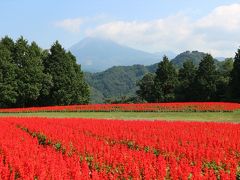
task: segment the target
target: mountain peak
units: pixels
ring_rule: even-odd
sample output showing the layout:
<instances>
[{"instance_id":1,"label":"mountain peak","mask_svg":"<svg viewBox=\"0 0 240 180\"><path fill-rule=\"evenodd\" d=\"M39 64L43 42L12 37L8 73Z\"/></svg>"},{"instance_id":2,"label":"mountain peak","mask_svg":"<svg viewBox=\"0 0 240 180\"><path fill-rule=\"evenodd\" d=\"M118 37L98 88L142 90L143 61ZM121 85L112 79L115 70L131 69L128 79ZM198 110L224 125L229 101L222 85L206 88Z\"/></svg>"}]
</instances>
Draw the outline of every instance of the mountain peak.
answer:
<instances>
[{"instance_id":1,"label":"mountain peak","mask_svg":"<svg viewBox=\"0 0 240 180\"><path fill-rule=\"evenodd\" d=\"M95 38L89 37L84 39L70 48L70 51L76 56L78 63L82 65L83 70L88 71L102 71L113 66L125 65L123 66L138 64L149 65L158 62L162 58L157 55L149 53L139 50L134 49L117 43L109 39Z\"/></svg>"},{"instance_id":2,"label":"mountain peak","mask_svg":"<svg viewBox=\"0 0 240 180\"><path fill-rule=\"evenodd\" d=\"M196 50L194 51L186 51L181 53L175 57L172 61L172 62L175 66L179 68L183 66L183 63L189 60L191 60L192 61L194 65L198 65L202 59L206 56L206 53L197 51Z\"/></svg>"},{"instance_id":3,"label":"mountain peak","mask_svg":"<svg viewBox=\"0 0 240 180\"><path fill-rule=\"evenodd\" d=\"M110 40L97 38L89 37L87 37L83 39L77 43L73 45L70 49L72 51L81 50L83 48L92 44L100 44L106 42L104 43L109 42L110 44Z\"/></svg>"}]
</instances>

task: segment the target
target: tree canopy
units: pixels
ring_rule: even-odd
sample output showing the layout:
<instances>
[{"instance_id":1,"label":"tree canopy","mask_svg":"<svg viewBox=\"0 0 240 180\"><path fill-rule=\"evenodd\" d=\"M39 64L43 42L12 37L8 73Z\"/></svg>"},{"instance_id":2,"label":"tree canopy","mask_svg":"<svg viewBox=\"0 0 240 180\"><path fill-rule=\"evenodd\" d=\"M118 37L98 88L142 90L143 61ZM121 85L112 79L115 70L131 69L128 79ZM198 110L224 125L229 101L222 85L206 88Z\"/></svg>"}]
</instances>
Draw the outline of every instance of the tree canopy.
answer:
<instances>
[{"instance_id":1,"label":"tree canopy","mask_svg":"<svg viewBox=\"0 0 240 180\"><path fill-rule=\"evenodd\" d=\"M230 88L231 98L234 100L240 101L240 49L237 50L239 51L237 51L235 56L233 65L233 69L230 76L231 80L230 81Z\"/></svg>"},{"instance_id":2,"label":"tree canopy","mask_svg":"<svg viewBox=\"0 0 240 180\"><path fill-rule=\"evenodd\" d=\"M155 101L158 102L164 102L173 101L175 98L175 92L174 94L175 88L178 82L176 69L166 56L164 56L162 61L158 64L158 67L156 71L156 75L154 81Z\"/></svg>"},{"instance_id":3,"label":"tree canopy","mask_svg":"<svg viewBox=\"0 0 240 180\"><path fill-rule=\"evenodd\" d=\"M176 96L177 100L182 101L192 101L193 97L193 90L194 90L192 85L193 85L195 80L197 69L191 60L189 60L183 63L183 67L179 70L178 78L179 82L179 85L176 90ZM186 93L187 92L189 93Z\"/></svg>"},{"instance_id":4,"label":"tree canopy","mask_svg":"<svg viewBox=\"0 0 240 180\"><path fill-rule=\"evenodd\" d=\"M154 83L155 75L151 73L147 73L140 81L138 81L137 85L138 85L140 89L136 92L138 96L143 97L141 98L149 102L154 102L155 100L154 87Z\"/></svg>"},{"instance_id":5,"label":"tree canopy","mask_svg":"<svg viewBox=\"0 0 240 180\"><path fill-rule=\"evenodd\" d=\"M3 37L0 42L0 107L24 107L28 106L51 105L85 104L89 102L89 91L88 86L85 82L81 68L76 62L75 57L70 52L66 52L62 47L59 42L54 43L50 49L51 51L43 50L34 42L30 43L22 37L21 37L14 42L10 37Z\"/></svg>"},{"instance_id":6,"label":"tree canopy","mask_svg":"<svg viewBox=\"0 0 240 180\"><path fill-rule=\"evenodd\" d=\"M209 54L207 54L202 60L199 65L199 67L196 73L195 81L194 86L194 99L200 101L210 101L214 100L214 97L217 90L216 88L217 74L216 67L214 63L213 57Z\"/></svg>"},{"instance_id":7,"label":"tree canopy","mask_svg":"<svg viewBox=\"0 0 240 180\"><path fill-rule=\"evenodd\" d=\"M142 80L140 80L138 84L139 88L137 95L147 102L159 102L182 101L240 101L240 50L238 50L234 59L228 58L224 61L218 64L216 69L216 62L210 54L205 54L200 62L198 67L195 66L193 62L189 59L184 62L182 68L178 69L169 61L167 57L164 57L162 61L158 65L158 67L154 75L154 83L148 79L151 79L149 75L144 76Z\"/></svg>"}]
</instances>

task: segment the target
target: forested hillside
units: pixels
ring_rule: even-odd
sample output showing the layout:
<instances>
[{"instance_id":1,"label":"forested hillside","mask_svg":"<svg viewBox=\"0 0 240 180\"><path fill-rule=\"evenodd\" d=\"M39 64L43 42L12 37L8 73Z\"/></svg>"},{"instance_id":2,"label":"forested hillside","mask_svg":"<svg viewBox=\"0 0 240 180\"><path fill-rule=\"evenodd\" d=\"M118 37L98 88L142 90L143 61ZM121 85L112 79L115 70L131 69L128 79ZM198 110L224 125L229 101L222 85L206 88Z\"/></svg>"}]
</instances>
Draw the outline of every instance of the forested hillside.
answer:
<instances>
[{"instance_id":1,"label":"forested hillside","mask_svg":"<svg viewBox=\"0 0 240 180\"><path fill-rule=\"evenodd\" d=\"M136 82L142 78L144 74L148 73L149 71L148 67L141 65L134 65L132 66L115 66L103 72L97 73L85 73L86 82L87 81L91 88L91 101L95 103L103 103L105 100L110 99L114 99L112 100L118 99L125 96L129 97L134 95L137 89Z\"/></svg>"},{"instance_id":2,"label":"forested hillside","mask_svg":"<svg viewBox=\"0 0 240 180\"><path fill-rule=\"evenodd\" d=\"M184 67L183 66L184 62L189 61L189 60L192 61L195 66L198 66L201 61L206 55L206 53L202 52L194 51L190 52L192 51L188 51L181 53L174 58L171 62L178 68ZM218 67L218 65L219 61L216 59L214 59L215 62Z\"/></svg>"},{"instance_id":3,"label":"forested hillside","mask_svg":"<svg viewBox=\"0 0 240 180\"><path fill-rule=\"evenodd\" d=\"M91 88L91 102L98 103L102 103L106 100L118 100L122 98L126 98L130 97L135 96L137 88L138 90L137 83L146 73L153 73L157 70L158 63L148 66L139 65L127 66L115 66L106 70L102 72L96 73L85 73L86 82L87 81ZM194 65L198 66L200 62L206 54L206 53L195 51L190 52L189 50L178 55L174 59L170 60L177 69L181 68L184 62L191 60ZM214 60L216 64L218 70L224 62L221 62L215 59ZM162 59L162 57L159 57L159 63Z\"/></svg>"},{"instance_id":4,"label":"forested hillside","mask_svg":"<svg viewBox=\"0 0 240 180\"><path fill-rule=\"evenodd\" d=\"M240 48L233 59L229 58L222 62L221 63L215 60L209 53L205 55L197 66L189 59L183 63L182 67L178 70L172 62L165 56L163 57L163 61L160 62L155 73L149 73L145 75L138 83L139 89L136 93L141 100L149 102L170 102L177 101L184 102L189 101L202 102L221 101L233 101L240 102L240 91L239 87L240 79Z\"/></svg>"}]
</instances>

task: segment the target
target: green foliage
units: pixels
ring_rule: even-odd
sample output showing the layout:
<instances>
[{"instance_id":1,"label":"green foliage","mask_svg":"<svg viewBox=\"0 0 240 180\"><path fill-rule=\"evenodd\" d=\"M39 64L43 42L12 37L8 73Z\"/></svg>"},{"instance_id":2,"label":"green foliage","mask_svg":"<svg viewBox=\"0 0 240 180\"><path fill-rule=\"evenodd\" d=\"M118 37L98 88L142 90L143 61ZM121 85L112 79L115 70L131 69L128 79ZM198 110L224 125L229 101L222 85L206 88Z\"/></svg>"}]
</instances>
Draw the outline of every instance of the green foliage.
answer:
<instances>
[{"instance_id":1,"label":"green foliage","mask_svg":"<svg viewBox=\"0 0 240 180\"><path fill-rule=\"evenodd\" d=\"M146 73L155 73L158 67L158 63L148 66L139 65L127 66L115 66L106 70L102 72L97 73L93 73L85 72L85 78L90 86L91 91L90 95L91 103L103 103L107 101L113 101L121 99L121 97L125 96L130 97L135 96L136 91L138 91L140 87L136 83L141 80ZM183 67L183 63L187 61L192 61L197 68L203 58L207 54L202 52L194 51L188 51L183 53L182 53L177 56L171 61L174 66L178 69ZM215 64L217 67L221 65L221 63L215 59L214 60Z\"/></svg>"},{"instance_id":2,"label":"green foliage","mask_svg":"<svg viewBox=\"0 0 240 180\"><path fill-rule=\"evenodd\" d=\"M149 102L157 102L180 101L228 101L228 86L230 79L230 75L233 68L233 58L227 58L226 60L216 64L216 62L210 54L206 54L200 62L198 68L194 65L193 61L189 60L185 60L181 68L177 72L172 63L165 57L164 57L163 61L159 63L154 82L152 82L152 76L146 75L138 82L139 90L136 92L140 97ZM236 84L236 88L238 88L239 82L234 84ZM184 53L184 54L188 53L193 54L189 52ZM237 89L235 93L239 92Z\"/></svg>"},{"instance_id":3,"label":"green foliage","mask_svg":"<svg viewBox=\"0 0 240 180\"><path fill-rule=\"evenodd\" d=\"M194 97L193 95L194 100L203 101L210 101L214 100L216 91L217 91L216 83L217 81L217 74L216 67L214 63L213 57L209 54L207 54L200 63L196 75L194 87Z\"/></svg>"},{"instance_id":4,"label":"green foliage","mask_svg":"<svg viewBox=\"0 0 240 180\"><path fill-rule=\"evenodd\" d=\"M230 75L232 70L233 70L233 66L234 60L233 58L226 58L225 60L220 63L219 64L218 70L221 75L227 78L229 78Z\"/></svg>"},{"instance_id":5,"label":"green foliage","mask_svg":"<svg viewBox=\"0 0 240 180\"><path fill-rule=\"evenodd\" d=\"M72 77L72 90L73 94L72 99L72 104L86 104L88 103L90 99L89 100L90 93L88 84L84 81L84 75L82 71L81 70L81 66L76 63L76 59L69 51L68 54L72 61L74 69L74 75L76 75Z\"/></svg>"},{"instance_id":6,"label":"green foliage","mask_svg":"<svg viewBox=\"0 0 240 180\"><path fill-rule=\"evenodd\" d=\"M17 90L16 75L17 77L16 70L16 66L13 62L11 55L11 53L10 48L6 47L3 43L3 41L1 41L0 44L0 98L0 107L7 107L11 106L16 103L17 97Z\"/></svg>"},{"instance_id":7,"label":"green foliage","mask_svg":"<svg viewBox=\"0 0 240 180\"><path fill-rule=\"evenodd\" d=\"M179 81L179 86L177 87L176 94L177 97L176 97L178 101L191 101L193 98L193 93L192 95L193 90L193 86L196 74L197 69L196 68L192 61L188 60L183 63L183 66L179 71L178 77Z\"/></svg>"},{"instance_id":8,"label":"green foliage","mask_svg":"<svg viewBox=\"0 0 240 180\"><path fill-rule=\"evenodd\" d=\"M80 104L84 104L88 103L89 99L89 92L88 85L84 81L82 72L80 66L76 64L76 60L74 56L70 52L66 52L59 43L57 40L52 46L48 55L44 60L44 64L46 73L48 73L52 76L53 86L50 90L50 94L45 97L42 97L45 105L59 105Z\"/></svg>"},{"instance_id":9,"label":"green foliage","mask_svg":"<svg viewBox=\"0 0 240 180\"><path fill-rule=\"evenodd\" d=\"M37 133L37 137L39 145L47 145L47 138L44 134L40 133Z\"/></svg>"},{"instance_id":10,"label":"green foliage","mask_svg":"<svg viewBox=\"0 0 240 180\"><path fill-rule=\"evenodd\" d=\"M182 68L184 63L187 61L192 61L195 66L199 65L199 64L203 58L204 58L206 54L201 52L195 51L189 52L191 51L188 51L184 52L176 56L172 61L176 66L177 67Z\"/></svg>"},{"instance_id":11,"label":"green foliage","mask_svg":"<svg viewBox=\"0 0 240 180\"><path fill-rule=\"evenodd\" d=\"M240 50L236 53L234 60L230 58L222 62L218 62L209 55L195 51L192 52L188 51L180 54L170 62L166 57L158 64L154 64L150 66L137 65L129 66L116 66L100 73L82 73L81 66L76 63L76 59L70 52L66 52L57 41L49 50L42 50L35 42L29 43L22 36L15 42L10 38L6 36L0 40L0 107L18 107L50 105L87 104L91 98L91 103L101 103L105 102L114 103L132 103L145 101L150 102L185 101L203 101L240 100L240 88L239 84L240 74L239 56ZM175 67L182 67L176 70Z\"/></svg>"},{"instance_id":12,"label":"green foliage","mask_svg":"<svg viewBox=\"0 0 240 180\"><path fill-rule=\"evenodd\" d=\"M177 74L176 70L172 63L170 62L166 56L165 56L161 62L159 63L158 67L154 81L154 92L156 102L165 102L174 101L175 99L175 87L176 87L178 83Z\"/></svg>"},{"instance_id":13,"label":"green foliage","mask_svg":"<svg viewBox=\"0 0 240 180\"><path fill-rule=\"evenodd\" d=\"M13 40L7 36L5 36L5 37L1 39L1 43L8 51L9 49L10 54L11 52L11 57L13 57L14 52L15 44Z\"/></svg>"},{"instance_id":14,"label":"green foliage","mask_svg":"<svg viewBox=\"0 0 240 180\"><path fill-rule=\"evenodd\" d=\"M58 142L54 144L54 148L58 151L60 151L62 147L62 146L61 142Z\"/></svg>"},{"instance_id":15,"label":"green foliage","mask_svg":"<svg viewBox=\"0 0 240 180\"><path fill-rule=\"evenodd\" d=\"M134 65L132 66L116 66L109 69L103 72L97 73L85 73L86 82L87 81L91 88L91 102L94 103L102 103L107 99L119 100L120 98L125 96L127 97L131 97L135 95L135 93L138 89L137 85L136 87L136 82L140 80L143 76L145 74L150 71L144 66L142 65Z\"/></svg>"},{"instance_id":16,"label":"green foliage","mask_svg":"<svg viewBox=\"0 0 240 180\"><path fill-rule=\"evenodd\" d=\"M235 56L234 60L233 67L230 77L231 77L230 84L230 90L231 98L234 100L239 102L240 100L240 50L239 48Z\"/></svg>"},{"instance_id":17,"label":"green foliage","mask_svg":"<svg viewBox=\"0 0 240 180\"><path fill-rule=\"evenodd\" d=\"M140 81L138 81L137 85L139 86L139 90L136 91L137 95L148 102L153 102L155 101L154 84L155 75L151 73L147 73Z\"/></svg>"},{"instance_id":18,"label":"green foliage","mask_svg":"<svg viewBox=\"0 0 240 180\"><path fill-rule=\"evenodd\" d=\"M158 157L160 153L160 151L156 149L154 149L154 155Z\"/></svg>"},{"instance_id":19,"label":"green foliage","mask_svg":"<svg viewBox=\"0 0 240 180\"><path fill-rule=\"evenodd\" d=\"M195 66L198 66L202 60L207 54L202 52L194 51L190 52L192 51L188 51L184 52L176 56L172 61L173 64L178 68L182 68L184 63L187 61L192 61ZM214 61L217 65L219 61L215 59L214 58Z\"/></svg>"},{"instance_id":20,"label":"green foliage","mask_svg":"<svg viewBox=\"0 0 240 180\"><path fill-rule=\"evenodd\" d=\"M216 99L214 100L220 101L224 100L225 101L229 99L229 87L228 89L230 79L230 75L233 68L233 64L234 60L232 58L228 58L224 60L226 61L221 62L217 71L217 77L216 88L217 86Z\"/></svg>"},{"instance_id":21,"label":"green foliage","mask_svg":"<svg viewBox=\"0 0 240 180\"><path fill-rule=\"evenodd\" d=\"M89 100L89 91L88 86L84 80L83 73L80 66L76 64L76 59L70 52L66 53L59 43L55 43L51 49L51 53L38 47L38 45L33 41L30 45L22 36L15 42L7 36L0 40L0 107L24 107L28 106L51 105L80 104L86 104Z\"/></svg>"},{"instance_id":22,"label":"green foliage","mask_svg":"<svg viewBox=\"0 0 240 180\"><path fill-rule=\"evenodd\" d=\"M15 45L14 58L15 63L17 66L17 79L18 91L17 106L23 107L28 106L32 106L36 100L37 100L40 95L43 86L43 82L50 78L48 74L44 74L43 69L44 71L44 68L41 57L41 50L34 41L31 45L28 45L28 42L21 37L22 38L18 39Z\"/></svg>"}]
</instances>

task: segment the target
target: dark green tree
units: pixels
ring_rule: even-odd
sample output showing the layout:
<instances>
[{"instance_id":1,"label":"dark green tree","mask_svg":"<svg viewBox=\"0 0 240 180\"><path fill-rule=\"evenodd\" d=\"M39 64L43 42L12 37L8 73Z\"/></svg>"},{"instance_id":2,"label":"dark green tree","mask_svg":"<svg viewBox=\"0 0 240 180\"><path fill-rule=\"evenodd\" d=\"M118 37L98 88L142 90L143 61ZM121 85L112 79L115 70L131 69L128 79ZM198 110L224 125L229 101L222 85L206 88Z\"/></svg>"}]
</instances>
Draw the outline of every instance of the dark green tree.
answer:
<instances>
[{"instance_id":1,"label":"dark green tree","mask_svg":"<svg viewBox=\"0 0 240 180\"><path fill-rule=\"evenodd\" d=\"M229 86L230 88L230 92L232 100L237 101L239 102L240 100L240 49L238 49L237 53L235 55L233 66L233 68L231 74L231 78Z\"/></svg>"},{"instance_id":2,"label":"dark green tree","mask_svg":"<svg viewBox=\"0 0 240 180\"><path fill-rule=\"evenodd\" d=\"M228 100L229 96L228 85L229 87L230 75L233 68L233 58L228 58L221 62L217 71L217 80L216 85L217 89L216 94L216 101L224 101Z\"/></svg>"},{"instance_id":3,"label":"dark green tree","mask_svg":"<svg viewBox=\"0 0 240 180\"><path fill-rule=\"evenodd\" d=\"M158 69L157 67L156 75L154 81L154 88L156 100L156 102L165 102L174 101L175 99L175 88L177 87L178 81L177 73L175 68L171 62L170 62L166 56L164 56L162 61L158 64Z\"/></svg>"},{"instance_id":4,"label":"dark green tree","mask_svg":"<svg viewBox=\"0 0 240 180\"><path fill-rule=\"evenodd\" d=\"M209 54L207 54L200 63L196 75L194 89L194 94L193 98L198 101L210 101L214 100L216 94L217 86L216 88L217 77L216 68L215 66L213 57Z\"/></svg>"},{"instance_id":5,"label":"dark green tree","mask_svg":"<svg viewBox=\"0 0 240 180\"><path fill-rule=\"evenodd\" d=\"M10 37L6 36L5 37L1 39L1 43L6 49L10 51L12 58L13 56L15 45L14 41L10 38Z\"/></svg>"},{"instance_id":6,"label":"dark green tree","mask_svg":"<svg viewBox=\"0 0 240 180\"><path fill-rule=\"evenodd\" d=\"M57 40L52 46L49 53L47 57L44 61L45 72L50 74L52 76L53 86L50 90L49 96L45 96L43 102L45 102L45 105L60 105L79 104L83 104L88 103L89 99L89 91L88 87L84 81L82 72L80 68L76 63L76 59L74 57L71 53L67 53Z\"/></svg>"},{"instance_id":7,"label":"dark green tree","mask_svg":"<svg viewBox=\"0 0 240 180\"><path fill-rule=\"evenodd\" d=\"M219 73L225 77L230 77L231 73L232 69L233 71L233 67L234 59L232 58L226 58L225 60L220 63L222 64L220 64L218 69Z\"/></svg>"},{"instance_id":8,"label":"dark green tree","mask_svg":"<svg viewBox=\"0 0 240 180\"><path fill-rule=\"evenodd\" d=\"M17 91L16 72L16 67L12 60L10 48L2 41L0 43L0 107L11 107L16 103L17 95L18 97ZM6 38L3 39L6 40Z\"/></svg>"},{"instance_id":9,"label":"dark green tree","mask_svg":"<svg viewBox=\"0 0 240 180\"><path fill-rule=\"evenodd\" d=\"M32 75L32 81L37 87L38 95L37 99L33 99L35 100L29 105L37 105L37 106L41 105L41 97L49 95L51 87L53 86L52 77L49 73L45 72L45 68L43 63L43 59L47 57L47 51L43 51L35 42L32 42L29 48L31 60L32 65L29 66L32 68L31 72L35 72L34 75L33 77Z\"/></svg>"},{"instance_id":10,"label":"dark green tree","mask_svg":"<svg viewBox=\"0 0 240 180\"><path fill-rule=\"evenodd\" d=\"M137 82L137 86L139 86L139 90L136 91L137 95L143 100L147 101L148 102L154 102L155 100L154 85L154 81L155 75L151 73L147 73L147 74L143 76L143 78L139 81Z\"/></svg>"},{"instance_id":11,"label":"dark green tree","mask_svg":"<svg viewBox=\"0 0 240 180\"><path fill-rule=\"evenodd\" d=\"M196 74L197 69L196 68L192 61L189 60L185 62L184 61L183 66L179 71L178 77L179 81L179 85L176 92L177 100L180 101L191 101L193 96L192 91L193 93L193 86Z\"/></svg>"},{"instance_id":12,"label":"dark green tree","mask_svg":"<svg viewBox=\"0 0 240 180\"><path fill-rule=\"evenodd\" d=\"M86 83L84 79L84 75L82 71L81 70L81 65L78 64L77 65L75 56L73 56L69 51L67 54L72 61L72 64L74 68L75 76L72 77L72 100L71 104L85 104L89 103L90 97L90 92L88 84Z\"/></svg>"},{"instance_id":13,"label":"dark green tree","mask_svg":"<svg viewBox=\"0 0 240 180\"><path fill-rule=\"evenodd\" d=\"M15 45L14 52L14 61L17 67L17 81L18 91L17 106L23 107L37 105L37 99L39 98L41 91L43 87L43 83L48 77L43 73L44 68L41 57L41 50L34 41L30 46L27 41L22 37L17 40L17 41Z\"/></svg>"}]
</instances>

